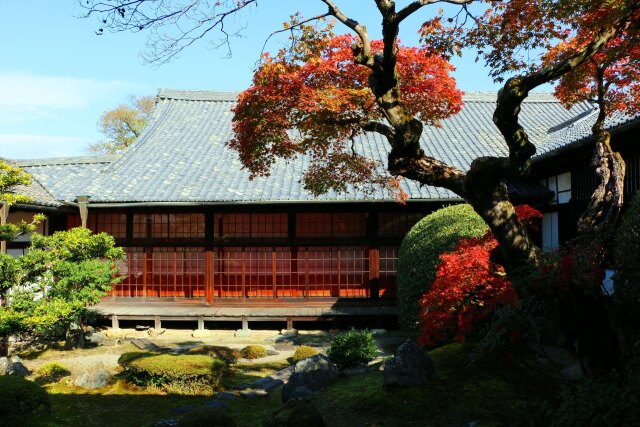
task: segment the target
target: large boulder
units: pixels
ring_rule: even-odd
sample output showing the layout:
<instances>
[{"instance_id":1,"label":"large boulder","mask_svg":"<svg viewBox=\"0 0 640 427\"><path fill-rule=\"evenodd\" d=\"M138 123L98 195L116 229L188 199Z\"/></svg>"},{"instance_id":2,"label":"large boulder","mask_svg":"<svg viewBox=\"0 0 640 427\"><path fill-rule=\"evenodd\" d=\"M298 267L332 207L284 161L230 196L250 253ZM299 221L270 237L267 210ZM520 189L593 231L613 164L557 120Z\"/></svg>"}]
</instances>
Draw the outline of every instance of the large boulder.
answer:
<instances>
[{"instance_id":1,"label":"large boulder","mask_svg":"<svg viewBox=\"0 0 640 427\"><path fill-rule=\"evenodd\" d=\"M267 427L297 427L301 426L308 427L325 427L325 423L323 418L310 398L295 398L289 400L274 413Z\"/></svg>"},{"instance_id":2,"label":"large boulder","mask_svg":"<svg viewBox=\"0 0 640 427\"><path fill-rule=\"evenodd\" d=\"M303 387L314 392L336 381L339 376L339 370L325 355L319 354L298 362L295 366L294 371L289 380L284 386L282 390L282 399L284 403L290 400L298 387Z\"/></svg>"},{"instance_id":3,"label":"large boulder","mask_svg":"<svg viewBox=\"0 0 640 427\"><path fill-rule=\"evenodd\" d=\"M407 340L396 349L395 356L386 359L383 366L384 372L383 376L384 384L388 386L407 386L424 385L436 378L436 369L434 364L427 351L420 348L417 343L411 340Z\"/></svg>"},{"instance_id":4,"label":"large boulder","mask_svg":"<svg viewBox=\"0 0 640 427\"><path fill-rule=\"evenodd\" d=\"M6 375L18 376L23 378L31 374L30 372L22 362L22 359L16 355L13 355L9 360L8 358L8 363L5 370Z\"/></svg>"},{"instance_id":5,"label":"large boulder","mask_svg":"<svg viewBox=\"0 0 640 427\"><path fill-rule=\"evenodd\" d=\"M6 357L1 357L0 360L0 375L5 375L7 369L10 363L8 358Z\"/></svg>"},{"instance_id":6,"label":"large boulder","mask_svg":"<svg viewBox=\"0 0 640 427\"><path fill-rule=\"evenodd\" d=\"M91 368L77 377L73 380L73 384L76 386L87 389L98 389L106 386L111 378L111 375L108 370L103 367L102 363Z\"/></svg>"}]
</instances>

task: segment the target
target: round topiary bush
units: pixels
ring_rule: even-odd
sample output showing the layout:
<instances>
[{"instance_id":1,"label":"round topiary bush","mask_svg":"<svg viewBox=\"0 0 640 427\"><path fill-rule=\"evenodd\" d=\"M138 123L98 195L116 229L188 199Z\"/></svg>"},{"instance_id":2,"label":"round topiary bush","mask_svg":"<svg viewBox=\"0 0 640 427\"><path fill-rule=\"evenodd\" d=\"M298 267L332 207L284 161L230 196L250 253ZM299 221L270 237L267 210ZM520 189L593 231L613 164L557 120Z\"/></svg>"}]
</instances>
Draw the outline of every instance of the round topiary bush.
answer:
<instances>
[{"instance_id":1,"label":"round topiary bush","mask_svg":"<svg viewBox=\"0 0 640 427\"><path fill-rule=\"evenodd\" d=\"M328 357L341 369L361 366L374 359L377 354L377 347L372 332L365 330L359 330L351 329L350 331L338 335L333 338L332 343L328 351Z\"/></svg>"},{"instance_id":2,"label":"round topiary bush","mask_svg":"<svg viewBox=\"0 0 640 427\"><path fill-rule=\"evenodd\" d=\"M301 346L296 349L296 350L293 356L292 357L292 362L295 363L307 358L318 354L319 353L317 349L313 347L307 346Z\"/></svg>"},{"instance_id":3,"label":"round topiary bush","mask_svg":"<svg viewBox=\"0 0 640 427\"><path fill-rule=\"evenodd\" d=\"M407 234L400 247L397 266L398 302L399 321L402 328L409 332L417 332L417 326L419 309L418 302L434 280L439 257L443 252L451 251L461 238L481 237L489 228L469 204L459 204L440 209L427 216L417 223Z\"/></svg>"},{"instance_id":4,"label":"round topiary bush","mask_svg":"<svg viewBox=\"0 0 640 427\"><path fill-rule=\"evenodd\" d=\"M33 382L17 376L4 375L0 377L0 420L32 412L42 405L48 410L50 406L48 396L43 387Z\"/></svg>"},{"instance_id":5,"label":"round topiary bush","mask_svg":"<svg viewBox=\"0 0 640 427\"><path fill-rule=\"evenodd\" d=\"M138 352L122 354L118 362L125 367L132 382L137 385L144 386L154 386L164 388L173 392L192 394L210 391L217 386L226 368L226 364L222 360L204 355L165 354Z\"/></svg>"},{"instance_id":6,"label":"round topiary bush","mask_svg":"<svg viewBox=\"0 0 640 427\"><path fill-rule=\"evenodd\" d=\"M260 345L250 345L243 348L240 352L243 358L250 359L256 359L264 357L268 355L266 348Z\"/></svg>"},{"instance_id":7,"label":"round topiary bush","mask_svg":"<svg viewBox=\"0 0 640 427\"><path fill-rule=\"evenodd\" d=\"M206 355L218 358L224 361L228 365L232 365L236 363L238 358L242 357L239 351L227 347L219 346L215 346L205 345L192 348L187 351L187 354L195 354Z\"/></svg>"},{"instance_id":8,"label":"round topiary bush","mask_svg":"<svg viewBox=\"0 0 640 427\"><path fill-rule=\"evenodd\" d=\"M55 382L59 380L64 377L71 375L71 373L68 368L60 363L56 362L52 362L44 365L39 368L36 372L39 381L47 383L51 382Z\"/></svg>"},{"instance_id":9,"label":"round topiary bush","mask_svg":"<svg viewBox=\"0 0 640 427\"><path fill-rule=\"evenodd\" d=\"M221 409L206 407L208 406L203 406L187 413L178 423L178 427L235 427L236 425L232 417Z\"/></svg>"},{"instance_id":10,"label":"round topiary bush","mask_svg":"<svg viewBox=\"0 0 640 427\"><path fill-rule=\"evenodd\" d=\"M639 312L640 306L640 193L636 193L632 198L628 208L624 214L617 232L615 243L615 259L618 269L613 278L614 282L614 293L616 300L620 302L624 310L627 315L635 313L635 316L640 316Z\"/></svg>"}]
</instances>

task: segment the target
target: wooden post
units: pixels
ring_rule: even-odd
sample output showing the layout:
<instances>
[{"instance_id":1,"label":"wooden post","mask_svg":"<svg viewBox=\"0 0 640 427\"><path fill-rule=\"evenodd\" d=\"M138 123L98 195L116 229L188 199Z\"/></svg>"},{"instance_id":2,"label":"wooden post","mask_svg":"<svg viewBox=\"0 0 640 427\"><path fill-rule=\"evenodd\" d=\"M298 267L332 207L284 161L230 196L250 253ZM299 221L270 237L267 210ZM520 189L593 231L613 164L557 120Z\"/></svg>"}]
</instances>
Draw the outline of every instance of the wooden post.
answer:
<instances>
[{"instance_id":1,"label":"wooden post","mask_svg":"<svg viewBox=\"0 0 640 427\"><path fill-rule=\"evenodd\" d=\"M205 298L208 304L212 304L213 300L213 283L214 279L213 270L213 265L214 261L213 250L209 249L205 251Z\"/></svg>"},{"instance_id":2,"label":"wooden post","mask_svg":"<svg viewBox=\"0 0 640 427\"><path fill-rule=\"evenodd\" d=\"M147 298L147 294L148 272L148 248L145 248L145 250L143 254L143 298Z\"/></svg>"},{"instance_id":3,"label":"wooden post","mask_svg":"<svg viewBox=\"0 0 640 427\"><path fill-rule=\"evenodd\" d=\"M241 271L242 269L241 275L242 297L242 298L246 298L248 297L246 287L246 265L244 247L241 253Z\"/></svg>"},{"instance_id":4,"label":"wooden post","mask_svg":"<svg viewBox=\"0 0 640 427\"><path fill-rule=\"evenodd\" d=\"M380 263L379 260L379 248L369 248L369 288L370 298L375 299L379 298L380 275L379 268Z\"/></svg>"},{"instance_id":5,"label":"wooden post","mask_svg":"<svg viewBox=\"0 0 640 427\"><path fill-rule=\"evenodd\" d=\"M7 222L10 207L6 203L2 202L0 209L0 224L4 226ZM7 253L7 243L4 239L0 243L0 253L5 254Z\"/></svg>"},{"instance_id":6,"label":"wooden post","mask_svg":"<svg viewBox=\"0 0 640 427\"><path fill-rule=\"evenodd\" d=\"M116 316L115 314L111 316L112 324L112 329L119 329L119 321L117 315Z\"/></svg>"},{"instance_id":7,"label":"wooden post","mask_svg":"<svg viewBox=\"0 0 640 427\"><path fill-rule=\"evenodd\" d=\"M248 325L248 321L245 315L241 317L242 321L242 330L244 331L248 331L249 329Z\"/></svg>"},{"instance_id":8,"label":"wooden post","mask_svg":"<svg viewBox=\"0 0 640 427\"><path fill-rule=\"evenodd\" d=\"M204 319L202 315L200 316L198 316L198 330L204 330L205 328L204 323Z\"/></svg>"},{"instance_id":9,"label":"wooden post","mask_svg":"<svg viewBox=\"0 0 640 427\"><path fill-rule=\"evenodd\" d=\"M310 271L309 262L309 251L305 249L305 297L308 301L310 296L309 285L309 269Z\"/></svg>"},{"instance_id":10,"label":"wooden post","mask_svg":"<svg viewBox=\"0 0 640 427\"><path fill-rule=\"evenodd\" d=\"M154 328L157 329L161 329L161 321L160 316L155 316L154 319Z\"/></svg>"},{"instance_id":11,"label":"wooden post","mask_svg":"<svg viewBox=\"0 0 640 427\"><path fill-rule=\"evenodd\" d=\"M276 281L277 277L277 268L276 264L277 260L275 249L272 249L272 277L273 295L274 299L278 299L277 292L277 285Z\"/></svg>"},{"instance_id":12,"label":"wooden post","mask_svg":"<svg viewBox=\"0 0 640 427\"><path fill-rule=\"evenodd\" d=\"M286 321L287 323L287 330L292 330L293 328L293 321L291 317L287 317Z\"/></svg>"}]
</instances>

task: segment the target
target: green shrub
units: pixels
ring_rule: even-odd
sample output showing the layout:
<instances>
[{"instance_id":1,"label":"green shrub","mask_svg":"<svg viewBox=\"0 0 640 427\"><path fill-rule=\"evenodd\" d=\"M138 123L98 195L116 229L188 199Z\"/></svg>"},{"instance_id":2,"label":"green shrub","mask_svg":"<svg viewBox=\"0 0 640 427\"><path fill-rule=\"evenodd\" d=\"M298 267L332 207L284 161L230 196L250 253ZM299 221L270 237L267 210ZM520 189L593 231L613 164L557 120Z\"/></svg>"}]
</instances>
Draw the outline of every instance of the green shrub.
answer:
<instances>
[{"instance_id":1,"label":"green shrub","mask_svg":"<svg viewBox=\"0 0 640 427\"><path fill-rule=\"evenodd\" d=\"M623 216L617 232L615 243L615 259L618 269L613 279L616 300L620 302L627 313L635 313L636 317L640 308L640 193L636 193L633 197L629 205L628 209Z\"/></svg>"},{"instance_id":2,"label":"green shrub","mask_svg":"<svg viewBox=\"0 0 640 427\"><path fill-rule=\"evenodd\" d=\"M195 354L206 355L218 358L224 361L228 365L232 365L236 363L238 358L242 357L239 351L227 347L219 346L212 346L206 345L192 348L187 351L187 354Z\"/></svg>"},{"instance_id":3,"label":"green shrub","mask_svg":"<svg viewBox=\"0 0 640 427\"><path fill-rule=\"evenodd\" d=\"M203 406L187 413L178 423L178 427L235 427L236 424L230 415L220 409L212 408L205 406Z\"/></svg>"},{"instance_id":4,"label":"green shrub","mask_svg":"<svg viewBox=\"0 0 640 427\"><path fill-rule=\"evenodd\" d=\"M560 396L560 406L551 414L552 426L559 427L580 427L635 426L640 425L640 372L637 368L628 370L622 378L616 374L594 380L590 379L580 383L573 387L564 389Z\"/></svg>"},{"instance_id":5,"label":"green shrub","mask_svg":"<svg viewBox=\"0 0 640 427\"><path fill-rule=\"evenodd\" d=\"M245 347L241 350L241 354L243 358L250 359L256 359L268 356L267 355L267 350L263 346L257 345L250 345Z\"/></svg>"},{"instance_id":6,"label":"green shrub","mask_svg":"<svg viewBox=\"0 0 640 427\"><path fill-rule=\"evenodd\" d=\"M71 373L68 368L60 363L56 362L52 362L44 365L39 368L36 372L41 382L55 382L59 380L64 377L69 376Z\"/></svg>"},{"instance_id":7,"label":"green shrub","mask_svg":"<svg viewBox=\"0 0 640 427\"><path fill-rule=\"evenodd\" d=\"M4 375L0 377L0 419L21 414L26 414L32 412L42 405L49 410L50 405L47 394L43 387L31 381L15 376Z\"/></svg>"},{"instance_id":8,"label":"green shrub","mask_svg":"<svg viewBox=\"0 0 640 427\"><path fill-rule=\"evenodd\" d=\"M335 364L341 368L348 368L363 365L375 358L377 351L376 343L371 332L366 330L357 330L353 329L345 333L334 336L330 349L329 347L328 355Z\"/></svg>"},{"instance_id":9,"label":"green shrub","mask_svg":"<svg viewBox=\"0 0 640 427\"><path fill-rule=\"evenodd\" d=\"M307 346L301 346L296 349L296 350L293 356L292 357L292 362L295 363L307 358L318 354L319 353L317 349L313 347Z\"/></svg>"},{"instance_id":10,"label":"green shrub","mask_svg":"<svg viewBox=\"0 0 640 427\"><path fill-rule=\"evenodd\" d=\"M439 263L439 257L443 252L451 251L461 238L481 237L489 229L469 204L459 204L435 211L418 222L407 234L400 247L397 266L398 302L399 321L402 328L409 332L417 332L417 326L419 309L418 302L424 293L428 291L435 278L436 268Z\"/></svg>"},{"instance_id":11,"label":"green shrub","mask_svg":"<svg viewBox=\"0 0 640 427\"><path fill-rule=\"evenodd\" d=\"M187 394L196 394L209 392L217 386L226 367L225 363L219 359L204 355L193 355L159 354L139 352L140 353L125 353L119 358L119 363L127 368L129 377L134 384L142 386L154 386Z\"/></svg>"}]
</instances>

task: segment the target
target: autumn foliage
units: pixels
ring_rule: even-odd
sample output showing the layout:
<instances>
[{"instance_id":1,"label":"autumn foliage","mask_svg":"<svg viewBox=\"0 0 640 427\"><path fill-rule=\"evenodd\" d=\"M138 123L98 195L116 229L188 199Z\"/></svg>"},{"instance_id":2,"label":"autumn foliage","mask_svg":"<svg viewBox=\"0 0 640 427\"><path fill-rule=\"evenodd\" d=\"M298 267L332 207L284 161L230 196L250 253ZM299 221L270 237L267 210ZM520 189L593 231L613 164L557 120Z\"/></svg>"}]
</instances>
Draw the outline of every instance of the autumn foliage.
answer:
<instances>
[{"instance_id":1,"label":"autumn foliage","mask_svg":"<svg viewBox=\"0 0 640 427\"><path fill-rule=\"evenodd\" d=\"M301 153L309 153L312 159L304 178L307 189L317 195L330 189L345 190L349 184L361 187L372 183L388 185L392 182L382 167L369 158L361 147L353 146L353 138L364 133L371 120L383 120L383 112L377 104L368 83L370 69L356 63L352 47L357 43L352 35L332 35L331 26L321 29L304 25L302 35L292 48L282 50L274 57L265 54L261 65L254 76L253 85L241 94L234 110L234 137L228 145L238 151L243 164L255 175L267 175L276 158L292 158ZM399 90L403 104L411 114L416 114L427 124L438 125L441 120L458 112L462 106L461 95L450 72L454 69L447 61L437 56L429 55L421 48L409 47L398 47L398 60ZM383 49L382 41L372 41L372 49L378 53Z\"/></svg>"},{"instance_id":2,"label":"autumn foliage","mask_svg":"<svg viewBox=\"0 0 640 427\"><path fill-rule=\"evenodd\" d=\"M516 304L518 296L510 281L507 279L503 268L490 260L491 252L499 245L491 233L487 232L482 238L463 239L454 247L453 251L445 253L440 256L441 261L437 268L436 277L429 291L425 294L420 302L420 311L419 324L420 334L419 341L421 345L430 346L440 344L449 340L463 341L473 331L477 324L488 317L506 304ZM528 205L521 205L515 209L521 222L531 228L536 226L536 219L541 218L541 213Z\"/></svg>"}]
</instances>

